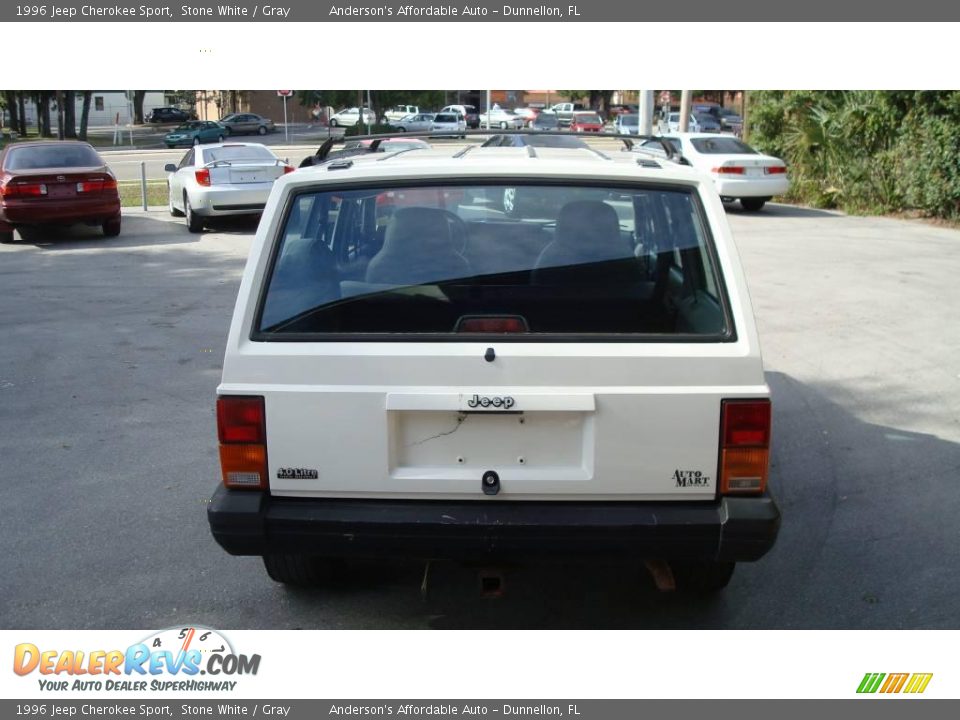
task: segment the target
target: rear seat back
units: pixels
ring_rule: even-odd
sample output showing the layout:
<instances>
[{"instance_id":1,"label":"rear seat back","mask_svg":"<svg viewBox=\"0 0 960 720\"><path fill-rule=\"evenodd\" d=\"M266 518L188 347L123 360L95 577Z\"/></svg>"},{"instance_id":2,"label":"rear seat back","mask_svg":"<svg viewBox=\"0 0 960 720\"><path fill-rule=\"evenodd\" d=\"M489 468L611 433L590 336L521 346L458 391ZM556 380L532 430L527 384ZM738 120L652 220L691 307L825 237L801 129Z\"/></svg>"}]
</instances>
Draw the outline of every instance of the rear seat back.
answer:
<instances>
[{"instance_id":1,"label":"rear seat back","mask_svg":"<svg viewBox=\"0 0 960 720\"><path fill-rule=\"evenodd\" d=\"M468 222L468 235L465 254L475 274L479 275L496 274L531 270L540 254L551 238L540 225L515 222L483 222Z\"/></svg>"}]
</instances>

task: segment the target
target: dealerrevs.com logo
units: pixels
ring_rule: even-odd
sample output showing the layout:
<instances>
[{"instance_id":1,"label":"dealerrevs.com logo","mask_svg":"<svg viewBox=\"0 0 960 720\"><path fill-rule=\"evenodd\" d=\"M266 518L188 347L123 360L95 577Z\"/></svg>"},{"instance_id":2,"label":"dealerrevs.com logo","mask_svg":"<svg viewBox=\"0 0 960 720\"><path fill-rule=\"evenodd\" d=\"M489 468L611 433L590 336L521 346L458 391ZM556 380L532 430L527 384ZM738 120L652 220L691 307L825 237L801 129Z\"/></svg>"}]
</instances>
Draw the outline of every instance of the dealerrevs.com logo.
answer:
<instances>
[{"instance_id":1,"label":"dealerrevs.com logo","mask_svg":"<svg viewBox=\"0 0 960 720\"><path fill-rule=\"evenodd\" d=\"M202 627L182 627L163 630L130 645L125 649L47 649L28 642L15 645L13 667L15 674L24 677L36 674L40 689L44 691L185 691L233 691L238 683L237 677L257 674L261 660L260 654L247 655L235 652L229 641L219 631Z\"/></svg>"}]
</instances>

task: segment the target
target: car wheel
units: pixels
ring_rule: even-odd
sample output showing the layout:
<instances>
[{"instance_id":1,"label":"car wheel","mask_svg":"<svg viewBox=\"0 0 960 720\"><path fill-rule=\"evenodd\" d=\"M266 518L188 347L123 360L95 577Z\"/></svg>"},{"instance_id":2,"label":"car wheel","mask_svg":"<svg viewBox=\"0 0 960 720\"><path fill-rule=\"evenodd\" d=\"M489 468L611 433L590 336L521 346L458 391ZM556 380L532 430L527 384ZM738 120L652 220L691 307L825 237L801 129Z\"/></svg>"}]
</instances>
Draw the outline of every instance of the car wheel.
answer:
<instances>
[{"instance_id":1,"label":"car wheel","mask_svg":"<svg viewBox=\"0 0 960 720\"><path fill-rule=\"evenodd\" d=\"M194 212L186 193L184 193L184 215L188 231L192 233L199 233L203 231L203 219Z\"/></svg>"},{"instance_id":2,"label":"car wheel","mask_svg":"<svg viewBox=\"0 0 960 720\"><path fill-rule=\"evenodd\" d=\"M339 123L337 119L333 118L331 118L329 122L330 127L338 127Z\"/></svg>"},{"instance_id":3,"label":"car wheel","mask_svg":"<svg viewBox=\"0 0 960 720\"><path fill-rule=\"evenodd\" d=\"M200 137L198 136L194 138L193 143L194 146L199 146L201 143Z\"/></svg>"},{"instance_id":4,"label":"car wheel","mask_svg":"<svg viewBox=\"0 0 960 720\"><path fill-rule=\"evenodd\" d=\"M0 231L0 243L5 244L9 244L14 242L14 233L11 229L11 231Z\"/></svg>"},{"instance_id":5,"label":"car wheel","mask_svg":"<svg viewBox=\"0 0 960 720\"><path fill-rule=\"evenodd\" d=\"M262 136L267 134L267 128L264 126L259 126L257 133Z\"/></svg>"},{"instance_id":6,"label":"car wheel","mask_svg":"<svg viewBox=\"0 0 960 720\"><path fill-rule=\"evenodd\" d=\"M404 127L400 126L399 126L394 130L399 133L406 132L406 130Z\"/></svg>"},{"instance_id":7,"label":"car wheel","mask_svg":"<svg viewBox=\"0 0 960 720\"><path fill-rule=\"evenodd\" d=\"M121 229L121 218L114 218L103 223L102 228L103 234L107 237L115 237L120 235Z\"/></svg>"},{"instance_id":8,"label":"car wheel","mask_svg":"<svg viewBox=\"0 0 960 720\"><path fill-rule=\"evenodd\" d=\"M752 212L756 212L762 209L766 202L766 198L741 198L740 202L744 210Z\"/></svg>"},{"instance_id":9,"label":"car wheel","mask_svg":"<svg viewBox=\"0 0 960 720\"><path fill-rule=\"evenodd\" d=\"M678 562L670 564L677 590L699 594L708 594L717 592L725 588L729 583L735 569L735 562L728 562L702 561L704 562Z\"/></svg>"},{"instance_id":10,"label":"car wheel","mask_svg":"<svg viewBox=\"0 0 960 720\"><path fill-rule=\"evenodd\" d=\"M225 127L223 131L224 136L225 136L229 137L232 133L232 131L229 127Z\"/></svg>"},{"instance_id":11,"label":"car wheel","mask_svg":"<svg viewBox=\"0 0 960 720\"><path fill-rule=\"evenodd\" d=\"M303 586L317 586L327 583L335 577L340 564L334 559L304 555L264 555L263 560L264 566L269 577L276 582L285 584Z\"/></svg>"},{"instance_id":12,"label":"car wheel","mask_svg":"<svg viewBox=\"0 0 960 720\"><path fill-rule=\"evenodd\" d=\"M222 134L218 135L217 142L219 143L223 143L224 141L224 136L225 135Z\"/></svg>"},{"instance_id":13,"label":"car wheel","mask_svg":"<svg viewBox=\"0 0 960 720\"><path fill-rule=\"evenodd\" d=\"M501 121L499 126L500 126L501 129L507 129L508 127L508 123L505 121Z\"/></svg>"}]
</instances>

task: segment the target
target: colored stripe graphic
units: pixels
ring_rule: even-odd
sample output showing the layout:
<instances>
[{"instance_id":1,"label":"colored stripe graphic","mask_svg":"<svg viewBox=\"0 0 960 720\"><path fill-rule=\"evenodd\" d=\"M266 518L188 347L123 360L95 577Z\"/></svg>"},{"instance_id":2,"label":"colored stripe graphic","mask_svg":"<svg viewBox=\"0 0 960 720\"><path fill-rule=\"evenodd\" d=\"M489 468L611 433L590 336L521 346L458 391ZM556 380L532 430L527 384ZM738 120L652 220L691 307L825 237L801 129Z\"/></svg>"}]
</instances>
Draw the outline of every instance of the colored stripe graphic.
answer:
<instances>
[{"instance_id":1,"label":"colored stripe graphic","mask_svg":"<svg viewBox=\"0 0 960 720\"><path fill-rule=\"evenodd\" d=\"M880 693L899 693L906 682L910 674L908 673L890 673L880 689Z\"/></svg>"},{"instance_id":2,"label":"colored stripe graphic","mask_svg":"<svg viewBox=\"0 0 960 720\"><path fill-rule=\"evenodd\" d=\"M885 676L885 673L866 673L857 690L857 693L872 693L876 692Z\"/></svg>"},{"instance_id":3,"label":"colored stripe graphic","mask_svg":"<svg viewBox=\"0 0 960 720\"><path fill-rule=\"evenodd\" d=\"M904 691L906 693L923 693L932 678L933 674L931 673L914 673Z\"/></svg>"},{"instance_id":4,"label":"colored stripe graphic","mask_svg":"<svg viewBox=\"0 0 960 720\"><path fill-rule=\"evenodd\" d=\"M888 675L881 673L871 673L867 672L855 692L862 694L870 694L879 692L885 694L907 693L914 694L923 693L933 677L933 673L892 673Z\"/></svg>"}]
</instances>

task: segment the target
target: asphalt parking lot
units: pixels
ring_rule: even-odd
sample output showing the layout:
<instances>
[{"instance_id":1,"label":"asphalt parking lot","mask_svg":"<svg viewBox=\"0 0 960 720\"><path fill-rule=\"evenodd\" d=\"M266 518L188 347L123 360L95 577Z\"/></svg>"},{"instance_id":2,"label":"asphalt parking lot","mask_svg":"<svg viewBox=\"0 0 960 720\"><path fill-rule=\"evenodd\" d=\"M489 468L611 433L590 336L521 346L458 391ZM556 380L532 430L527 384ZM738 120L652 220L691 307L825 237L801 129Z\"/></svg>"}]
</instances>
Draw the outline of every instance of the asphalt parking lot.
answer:
<instances>
[{"instance_id":1,"label":"asphalt parking lot","mask_svg":"<svg viewBox=\"0 0 960 720\"><path fill-rule=\"evenodd\" d=\"M107 241L96 229L43 234L0 249L0 462L3 490L0 513L4 551L0 557L0 626L7 628L160 628L188 622L229 628L956 628L960 590L960 550L956 542L960 502L960 326L955 316L960 303L960 232L916 222L863 218L775 205L758 214L730 213L755 305L775 410L772 488L785 515L778 544L763 561L740 566L726 592L710 601L658 593L641 570L596 565L507 569L505 598L480 599L473 570L436 566L426 600L419 594L423 568L415 564L366 567L327 590L289 590L270 582L257 559L229 557L212 541L204 510L218 477L213 406L229 319L254 225L236 220L197 236L162 211L127 213L122 236Z\"/></svg>"}]
</instances>

